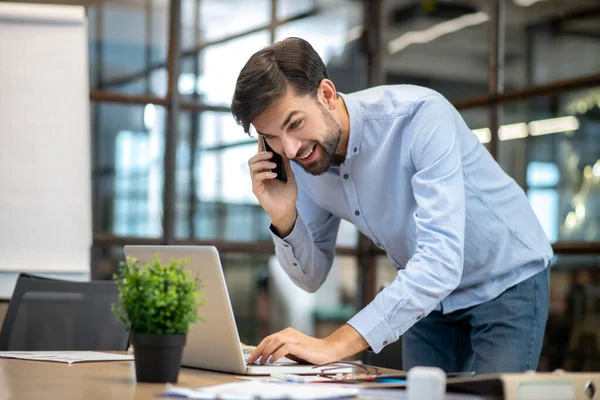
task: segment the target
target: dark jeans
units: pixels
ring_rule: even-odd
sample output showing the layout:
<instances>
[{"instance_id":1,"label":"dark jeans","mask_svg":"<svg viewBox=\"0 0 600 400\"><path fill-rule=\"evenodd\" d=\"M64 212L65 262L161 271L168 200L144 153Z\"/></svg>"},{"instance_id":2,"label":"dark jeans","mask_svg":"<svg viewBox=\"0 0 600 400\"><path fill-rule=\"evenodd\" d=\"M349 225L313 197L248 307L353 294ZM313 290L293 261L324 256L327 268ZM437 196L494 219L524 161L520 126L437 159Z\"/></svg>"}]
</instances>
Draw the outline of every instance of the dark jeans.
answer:
<instances>
[{"instance_id":1,"label":"dark jeans","mask_svg":"<svg viewBox=\"0 0 600 400\"><path fill-rule=\"evenodd\" d=\"M536 369L540 355L549 307L549 285L550 273L549 268L508 289L495 299L476 306L446 314L434 311L417 323L403 335L403 367L406 371L415 366L437 366L448 372L474 371L478 374L485 373L518 372Z\"/></svg>"}]
</instances>

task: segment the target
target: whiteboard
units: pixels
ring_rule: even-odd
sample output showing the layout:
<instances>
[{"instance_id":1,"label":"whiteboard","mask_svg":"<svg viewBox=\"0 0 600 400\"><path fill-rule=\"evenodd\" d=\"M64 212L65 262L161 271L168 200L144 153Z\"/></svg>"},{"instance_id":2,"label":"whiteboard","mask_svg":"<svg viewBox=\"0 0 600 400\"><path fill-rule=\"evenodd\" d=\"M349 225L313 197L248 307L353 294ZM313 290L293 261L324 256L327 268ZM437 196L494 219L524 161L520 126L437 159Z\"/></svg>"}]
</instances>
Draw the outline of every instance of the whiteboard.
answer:
<instances>
[{"instance_id":1,"label":"whiteboard","mask_svg":"<svg viewBox=\"0 0 600 400\"><path fill-rule=\"evenodd\" d=\"M0 271L47 272L89 272L92 238L91 215L91 187L87 25L84 7L68 6L0 3Z\"/></svg>"}]
</instances>

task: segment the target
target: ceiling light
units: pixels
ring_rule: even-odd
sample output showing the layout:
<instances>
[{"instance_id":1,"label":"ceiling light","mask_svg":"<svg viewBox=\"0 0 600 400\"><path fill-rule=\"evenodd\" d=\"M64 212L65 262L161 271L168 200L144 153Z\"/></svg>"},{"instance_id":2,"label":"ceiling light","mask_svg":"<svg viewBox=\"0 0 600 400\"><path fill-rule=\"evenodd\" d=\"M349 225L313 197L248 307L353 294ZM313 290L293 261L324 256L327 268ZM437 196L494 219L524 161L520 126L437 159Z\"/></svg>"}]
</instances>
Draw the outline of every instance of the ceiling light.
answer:
<instances>
[{"instance_id":1,"label":"ceiling light","mask_svg":"<svg viewBox=\"0 0 600 400\"><path fill-rule=\"evenodd\" d=\"M600 177L600 160L598 160L593 167L592 172L593 175L597 177Z\"/></svg>"},{"instance_id":2,"label":"ceiling light","mask_svg":"<svg viewBox=\"0 0 600 400\"><path fill-rule=\"evenodd\" d=\"M530 122L529 125L530 134L534 136L563 132L574 131L579 129L579 122L577 118L573 116L569 116L565 117L561 117Z\"/></svg>"},{"instance_id":3,"label":"ceiling light","mask_svg":"<svg viewBox=\"0 0 600 400\"><path fill-rule=\"evenodd\" d=\"M145 128L148 130L152 130L156 121L156 114L157 114L155 105L151 104L147 104L144 109L144 116L143 116Z\"/></svg>"},{"instance_id":4,"label":"ceiling light","mask_svg":"<svg viewBox=\"0 0 600 400\"><path fill-rule=\"evenodd\" d=\"M577 218L574 212L569 212L565 220L565 227L568 229L573 229L575 226L577 222Z\"/></svg>"},{"instance_id":5,"label":"ceiling light","mask_svg":"<svg viewBox=\"0 0 600 400\"><path fill-rule=\"evenodd\" d=\"M185 95L190 95L194 93L196 77L194 73L181 73L178 80L178 89L180 94Z\"/></svg>"},{"instance_id":6,"label":"ceiling light","mask_svg":"<svg viewBox=\"0 0 600 400\"><path fill-rule=\"evenodd\" d=\"M499 129L498 135L500 140L510 140L514 139L523 138L528 135L527 125L524 123L515 123L517 124L502 125Z\"/></svg>"},{"instance_id":7,"label":"ceiling light","mask_svg":"<svg viewBox=\"0 0 600 400\"><path fill-rule=\"evenodd\" d=\"M584 101L578 101L576 105L577 112L581 114L585 114L588 110L588 107L586 102Z\"/></svg>"},{"instance_id":8,"label":"ceiling light","mask_svg":"<svg viewBox=\"0 0 600 400\"><path fill-rule=\"evenodd\" d=\"M527 7L543 0L514 0L515 4L519 5L517 6Z\"/></svg>"},{"instance_id":9,"label":"ceiling light","mask_svg":"<svg viewBox=\"0 0 600 400\"><path fill-rule=\"evenodd\" d=\"M491 132L489 128L483 128L479 129L475 129L472 131L481 143L489 143L491 140Z\"/></svg>"},{"instance_id":10,"label":"ceiling light","mask_svg":"<svg viewBox=\"0 0 600 400\"><path fill-rule=\"evenodd\" d=\"M583 205L578 205L575 210L576 218L579 220L583 220L585 217L585 206Z\"/></svg>"},{"instance_id":11,"label":"ceiling light","mask_svg":"<svg viewBox=\"0 0 600 400\"><path fill-rule=\"evenodd\" d=\"M484 12L478 12L469 14L450 20L439 23L427 29L420 31L413 31L405 33L389 42L387 46L389 54L393 54L402 50L412 44L423 43L429 42L449 33L455 32L467 27L481 24L489 19L488 15Z\"/></svg>"}]
</instances>

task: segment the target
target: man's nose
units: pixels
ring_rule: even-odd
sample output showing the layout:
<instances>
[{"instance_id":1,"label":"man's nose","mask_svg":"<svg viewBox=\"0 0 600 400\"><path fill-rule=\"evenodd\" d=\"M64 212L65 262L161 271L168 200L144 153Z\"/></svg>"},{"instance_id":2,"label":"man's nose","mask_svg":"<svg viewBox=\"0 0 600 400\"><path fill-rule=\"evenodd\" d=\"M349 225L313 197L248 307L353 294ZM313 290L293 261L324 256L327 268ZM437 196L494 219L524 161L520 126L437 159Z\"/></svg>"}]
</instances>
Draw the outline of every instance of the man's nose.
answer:
<instances>
[{"instance_id":1,"label":"man's nose","mask_svg":"<svg viewBox=\"0 0 600 400\"><path fill-rule=\"evenodd\" d=\"M281 139L282 144L285 155L288 159L292 159L296 157L302 145L301 141L294 138L288 135L284 135Z\"/></svg>"}]
</instances>

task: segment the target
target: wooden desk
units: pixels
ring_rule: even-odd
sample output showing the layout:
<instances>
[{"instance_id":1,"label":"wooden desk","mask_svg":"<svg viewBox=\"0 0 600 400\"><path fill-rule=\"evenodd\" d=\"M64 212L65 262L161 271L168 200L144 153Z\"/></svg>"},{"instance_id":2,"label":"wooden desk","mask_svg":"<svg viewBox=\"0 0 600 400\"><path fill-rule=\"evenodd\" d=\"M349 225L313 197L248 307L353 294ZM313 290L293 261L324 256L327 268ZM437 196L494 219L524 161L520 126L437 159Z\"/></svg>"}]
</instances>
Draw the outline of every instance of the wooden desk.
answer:
<instances>
[{"instance_id":1,"label":"wooden desk","mask_svg":"<svg viewBox=\"0 0 600 400\"><path fill-rule=\"evenodd\" d=\"M165 384L136 384L134 361L82 363L67 364L63 363L9 359L0 358L0 399L15 399L20 400L43 399L155 399L157 394L164 392ZM194 369L182 368L180 372L178 385L190 387L196 387L238 381L235 375L198 370Z\"/></svg>"},{"instance_id":2,"label":"wooden desk","mask_svg":"<svg viewBox=\"0 0 600 400\"><path fill-rule=\"evenodd\" d=\"M134 361L82 363L67 364L61 363L0 358L0 400L11 399L24 400L37 399L58 399L62 400L77 399L156 399L156 395L165 391L165 384L136 383L135 374ZM178 385L188 387L199 387L238 381L236 375L185 368L181 368Z\"/></svg>"}]
</instances>

